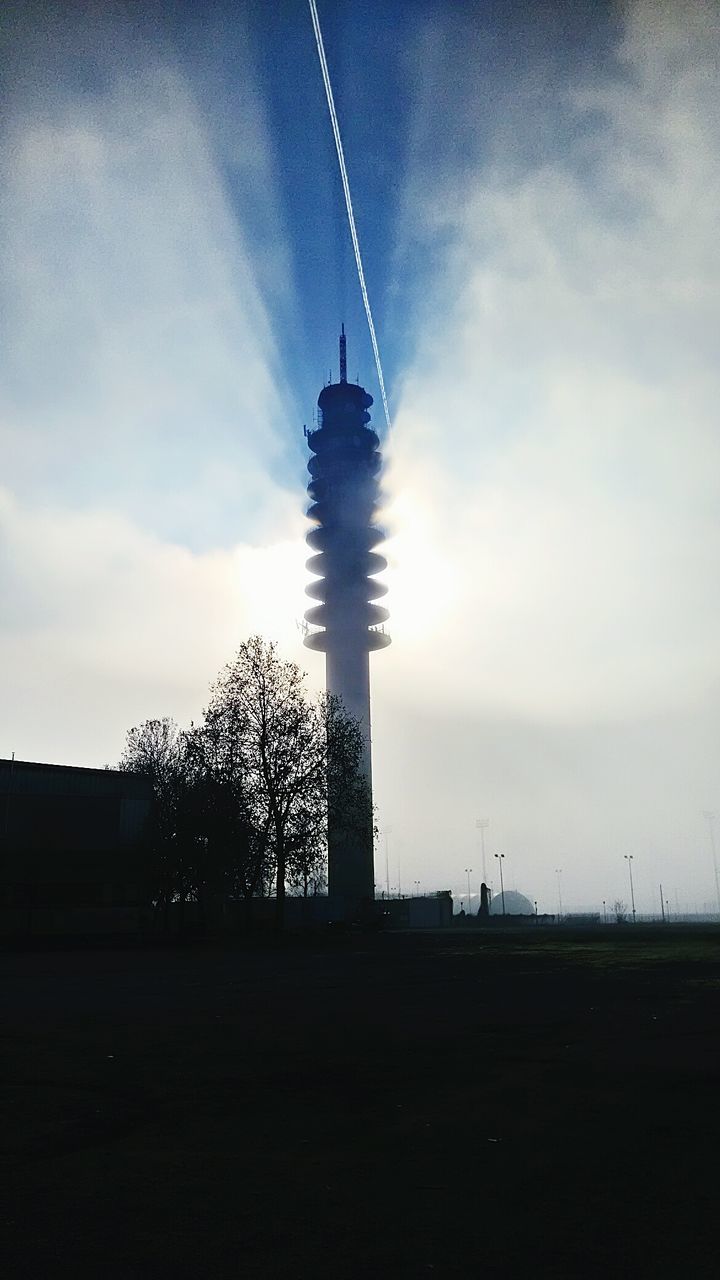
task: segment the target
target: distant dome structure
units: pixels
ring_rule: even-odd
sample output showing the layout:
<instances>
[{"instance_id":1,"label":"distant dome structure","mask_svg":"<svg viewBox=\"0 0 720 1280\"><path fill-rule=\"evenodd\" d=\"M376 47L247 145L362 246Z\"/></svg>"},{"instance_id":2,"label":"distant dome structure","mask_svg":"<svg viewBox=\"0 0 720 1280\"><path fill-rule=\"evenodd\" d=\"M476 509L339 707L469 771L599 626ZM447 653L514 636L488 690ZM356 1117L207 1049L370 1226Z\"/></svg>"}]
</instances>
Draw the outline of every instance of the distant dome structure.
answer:
<instances>
[{"instance_id":1,"label":"distant dome structure","mask_svg":"<svg viewBox=\"0 0 720 1280\"><path fill-rule=\"evenodd\" d=\"M490 914L494 916L509 915L534 915L534 904L522 894L516 891L504 891L504 912L503 908L503 895L500 891L493 896L490 906Z\"/></svg>"}]
</instances>

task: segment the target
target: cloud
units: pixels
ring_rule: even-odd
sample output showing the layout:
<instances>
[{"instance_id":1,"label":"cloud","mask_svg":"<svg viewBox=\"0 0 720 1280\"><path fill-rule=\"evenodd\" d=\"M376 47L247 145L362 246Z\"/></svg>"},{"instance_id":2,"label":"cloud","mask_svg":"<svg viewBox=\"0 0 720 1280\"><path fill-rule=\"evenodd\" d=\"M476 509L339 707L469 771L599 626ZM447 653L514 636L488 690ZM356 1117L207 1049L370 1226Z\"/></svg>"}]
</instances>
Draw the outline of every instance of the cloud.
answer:
<instances>
[{"instance_id":1,"label":"cloud","mask_svg":"<svg viewBox=\"0 0 720 1280\"><path fill-rule=\"evenodd\" d=\"M263 291L272 254L267 244L256 258L255 227L239 225L227 195L227 179L263 193L272 192L265 136L253 111L237 121L230 157L218 155L217 123L204 117L190 83L180 70L135 50L132 61L105 59L95 90L73 86L70 71L59 89L40 78L37 95L14 106L3 150L2 228L5 245L0 285L8 332L2 362L5 481L18 491L78 505L110 500L147 527L200 545L231 544L240 507L247 527L268 535L278 524L277 492L288 480L286 431L291 405L279 371L272 324ZM268 203L265 193L254 200L259 209Z\"/></svg>"},{"instance_id":2,"label":"cloud","mask_svg":"<svg viewBox=\"0 0 720 1280\"><path fill-rule=\"evenodd\" d=\"M0 155L2 172L0 293L6 325L0 364L3 488L0 494L1 753L95 765L118 759L127 726L152 714L173 714L182 722L199 715L210 682L246 635L258 629L296 652L303 586L299 460L287 454L291 401L278 366L271 304L281 309L293 300L274 206L273 157L252 76L240 52L234 61L232 129L203 80L191 81L166 42L140 33L110 6L104 14L35 19L28 9L16 21L17 52L8 77L10 105Z\"/></svg>"},{"instance_id":3,"label":"cloud","mask_svg":"<svg viewBox=\"0 0 720 1280\"><path fill-rule=\"evenodd\" d=\"M619 54L634 77L571 93L579 113L590 99L604 110L592 141L595 169L591 184L580 170L588 139L560 155L548 154L520 179L497 167L468 178L453 221L453 239L440 266L427 321L418 336L416 363L406 371L392 446L389 485L426 526L426 540L402 533L395 593L403 593L402 565L423 561L432 546L433 563L422 589L433 643L444 633L433 602L437 594L452 650L480 660L468 690L482 701L531 704L547 715L649 707L701 695L713 680L720 622L711 585L720 564L720 538L715 515L720 489L720 444L716 429L717 362L700 340L720 321L720 257L705 193L720 175L720 156L701 63L712 63L712 50L685 46L686 61L674 67L671 104L662 97L657 38L648 70L642 38L644 10L634 11ZM642 172L642 206L619 220L606 211L631 189L639 154L656 157ZM431 657L433 676L442 681L443 658ZM468 687L455 662L448 678ZM453 602L441 597L452 581Z\"/></svg>"},{"instance_id":4,"label":"cloud","mask_svg":"<svg viewBox=\"0 0 720 1280\"><path fill-rule=\"evenodd\" d=\"M534 855L535 873L547 880L552 843L543 832L560 823L584 868L586 889L598 892L608 864L608 808L615 785L615 829L663 845L670 820L658 797L673 794L672 830L694 829L701 793L718 792L711 724L718 711L720 440L716 432L720 379L714 335L720 330L720 265L715 206L720 174L717 10L704 6L657 6L627 5L622 35L601 64L580 65L552 85L531 67L514 81L512 121L524 142L508 149L508 116L483 117L473 142L467 119L477 101L475 84L455 85L435 148L445 157L430 166L432 120L424 116L415 132L415 166L408 175L400 261L421 250L426 269L416 287L415 355L401 376L389 470L394 647L374 662L375 700L394 745L383 750L377 798L397 824L397 793L406 797L416 856L428 861L432 841L413 812L411 778L423 778L416 791L426 797L433 769L439 781L437 807L446 815L462 811L468 848L474 810L496 795L496 823ZM390 726L423 708L427 732L404 737ZM466 145L453 167L453 118ZM431 87L441 78L431 56L425 72ZM663 744L650 754L639 745L655 737ZM481 742L482 768L467 768ZM584 778L577 806L577 773Z\"/></svg>"},{"instance_id":5,"label":"cloud","mask_svg":"<svg viewBox=\"0 0 720 1280\"><path fill-rule=\"evenodd\" d=\"M256 632L278 638L285 651L299 657L299 635L294 624L302 609L303 548L298 528L288 528L286 537L266 546L238 544L234 548L197 552L140 530L125 516L102 510L70 512L62 508L27 508L0 490L0 592L3 602L3 626L0 632L0 669L5 673L1 752L15 751L21 759L42 755L65 762L98 765L118 759L127 727L149 716L171 714L184 724L199 716L209 685L243 639Z\"/></svg>"}]
</instances>

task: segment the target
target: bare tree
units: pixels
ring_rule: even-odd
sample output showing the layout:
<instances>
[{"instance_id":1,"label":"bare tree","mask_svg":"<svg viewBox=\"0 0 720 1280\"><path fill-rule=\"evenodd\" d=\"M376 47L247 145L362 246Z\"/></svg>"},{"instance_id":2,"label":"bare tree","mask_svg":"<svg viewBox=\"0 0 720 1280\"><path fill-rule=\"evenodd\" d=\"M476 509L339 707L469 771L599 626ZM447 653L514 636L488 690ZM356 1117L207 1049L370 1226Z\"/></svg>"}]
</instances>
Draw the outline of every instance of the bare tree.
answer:
<instances>
[{"instance_id":1,"label":"bare tree","mask_svg":"<svg viewBox=\"0 0 720 1280\"><path fill-rule=\"evenodd\" d=\"M244 899L249 919L253 896L275 880L278 927L283 923L286 886L301 887L305 897L325 886L328 822L352 835L372 821L368 787L361 771L363 740L358 724L346 714L338 700L325 696L312 700L306 693L303 674L295 663L280 660L275 646L256 635L244 644L211 688L211 699L200 724L183 733L171 719L149 720L129 731L120 767L147 774L152 779L155 799L150 839L156 870L158 906L164 903L166 920L170 901L197 900L203 912L206 890Z\"/></svg>"},{"instance_id":2,"label":"bare tree","mask_svg":"<svg viewBox=\"0 0 720 1280\"><path fill-rule=\"evenodd\" d=\"M203 829L208 842L208 850L215 882L221 881L228 897L245 899L246 919L249 924L252 899L271 872L270 843L266 831L253 827L244 772L244 755L232 715L207 713L202 725L190 729L187 740L195 789L203 804Z\"/></svg>"},{"instance_id":3,"label":"bare tree","mask_svg":"<svg viewBox=\"0 0 720 1280\"><path fill-rule=\"evenodd\" d=\"M301 890L304 898L320 893L327 885L326 825L324 797L319 797L319 804L314 796L298 803L289 826L286 839L288 883L295 889Z\"/></svg>"},{"instance_id":4,"label":"bare tree","mask_svg":"<svg viewBox=\"0 0 720 1280\"><path fill-rule=\"evenodd\" d=\"M362 743L359 728L333 699L310 700L305 690L303 674L295 663L281 660L274 645L255 635L243 645L212 688L210 703L205 713L204 729L220 753L232 753L242 812L257 853L258 876L271 858L275 874L278 927L283 924L286 884L302 882L304 888L319 881L327 837L328 805L345 803L350 822L362 787L358 772Z\"/></svg>"},{"instance_id":5,"label":"bare tree","mask_svg":"<svg viewBox=\"0 0 720 1280\"><path fill-rule=\"evenodd\" d=\"M146 775L152 780L153 802L146 835L149 858L149 875L156 908L163 906L166 924L170 903L175 897L183 901L193 893L195 877L188 863L188 844L182 829L183 794L187 785L187 762L185 736L173 720L166 718L148 720L128 730L125 748L119 764L121 769Z\"/></svg>"}]
</instances>

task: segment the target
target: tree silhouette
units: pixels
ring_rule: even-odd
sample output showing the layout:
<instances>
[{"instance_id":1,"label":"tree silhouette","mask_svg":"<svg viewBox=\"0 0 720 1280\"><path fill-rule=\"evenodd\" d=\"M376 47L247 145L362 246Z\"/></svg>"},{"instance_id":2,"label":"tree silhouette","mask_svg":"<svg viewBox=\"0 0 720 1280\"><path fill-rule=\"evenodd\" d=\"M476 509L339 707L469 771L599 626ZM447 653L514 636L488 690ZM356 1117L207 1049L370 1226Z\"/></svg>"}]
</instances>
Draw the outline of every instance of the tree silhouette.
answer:
<instances>
[{"instance_id":1,"label":"tree silhouette","mask_svg":"<svg viewBox=\"0 0 720 1280\"><path fill-rule=\"evenodd\" d=\"M326 695L312 700L305 691L303 674L295 663L280 659L275 645L255 636L245 642L211 688L210 700L200 723L183 732L171 719L149 720L129 731L120 767L151 777L155 799L148 836L156 906L164 905L166 922L170 902L195 899L203 912L207 892L245 899L248 920L254 895L275 880L277 925L283 925L286 886L302 889L305 898L325 885L328 821L351 834L372 820L368 787L361 771L363 741L359 726L337 700Z\"/></svg>"},{"instance_id":2,"label":"tree silhouette","mask_svg":"<svg viewBox=\"0 0 720 1280\"><path fill-rule=\"evenodd\" d=\"M173 719L150 719L128 730L124 752L118 765L121 769L146 775L152 780L153 800L145 835L148 858L147 872L149 891L157 908L164 908L166 922L170 903L177 897L182 901L192 894L194 877L187 863L187 840L181 828L184 803L183 793L187 785L187 762L185 736Z\"/></svg>"},{"instance_id":3,"label":"tree silhouette","mask_svg":"<svg viewBox=\"0 0 720 1280\"><path fill-rule=\"evenodd\" d=\"M258 878L269 858L274 866L278 926L283 925L286 883L302 883L305 893L310 883L322 881L329 806L346 804L348 821L353 821L363 786L358 772L363 744L359 728L334 699L311 700L305 692L303 674L297 664L280 659L275 645L255 636L243 644L213 686L203 726L220 758L231 757L242 812L255 853Z\"/></svg>"}]
</instances>

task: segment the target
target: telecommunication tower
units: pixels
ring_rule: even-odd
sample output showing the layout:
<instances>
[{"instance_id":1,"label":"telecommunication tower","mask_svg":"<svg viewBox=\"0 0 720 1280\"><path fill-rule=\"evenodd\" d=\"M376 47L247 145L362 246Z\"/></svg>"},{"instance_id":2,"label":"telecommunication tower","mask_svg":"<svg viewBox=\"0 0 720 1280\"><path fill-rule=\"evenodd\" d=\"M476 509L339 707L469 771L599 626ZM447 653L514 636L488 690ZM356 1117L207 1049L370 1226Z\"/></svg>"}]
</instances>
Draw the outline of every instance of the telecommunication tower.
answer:
<instances>
[{"instance_id":1,"label":"telecommunication tower","mask_svg":"<svg viewBox=\"0 0 720 1280\"><path fill-rule=\"evenodd\" d=\"M305 434L312 454L308 464L310 479L307 490L311 503L307 513L315 526L306 537L313 554L306 566L318 578L307 586L306 593L320 603L308 609L304 617L313 629L306 634L304 642L309 649L326 653L326 690L341 699L346 710L360 723L364 744L362 767L368 786L368 812L361 829L331 823L328 838L328 890L331 909L336 916L355 918L368 908L374 896L369 653L391 643L383 628L389 612L375 601L385 595L388 588L374 577L388 567L385 558L373 550L384 538L384 532L374 524L379 500L378 476L381 466L378 436L369 425L372 398L361 385L347 382L346 339L343 325L340 337L340 381L325 386L318 398L318 426Z\"/></svg>"}]
</instances>

